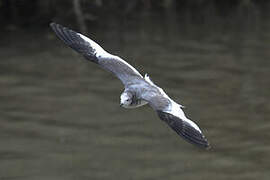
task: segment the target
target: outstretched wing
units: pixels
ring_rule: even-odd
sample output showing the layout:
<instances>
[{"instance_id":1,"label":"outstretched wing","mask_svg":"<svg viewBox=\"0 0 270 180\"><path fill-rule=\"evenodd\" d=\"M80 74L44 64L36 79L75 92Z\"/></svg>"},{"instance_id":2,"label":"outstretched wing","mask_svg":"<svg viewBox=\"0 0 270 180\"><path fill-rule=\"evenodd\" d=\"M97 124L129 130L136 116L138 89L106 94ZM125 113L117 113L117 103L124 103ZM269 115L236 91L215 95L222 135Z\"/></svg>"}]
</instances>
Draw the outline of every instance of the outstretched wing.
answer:
<instances>
[{"instance_id":1,"label":"outstretched wing","mask_svg":"<svg viewBox=\"0 0 270 180\"><path fill-rule=\"evenodd\" d=\"M143 99L148 102L151 107L156 111L160 119L166 122L176 133L182 137L187 141L198 146L206 148L209 148L209 144L207 140L197 125L192 121L187 118L181 108L182 106L176 103L168 97L162 89L156 86L151 86L153 87L149 89L142 94L142 99Z\"/></svg>"},{"instance_id":2,"label":"outstretched wing","mask_svg":"<svg viewBox=\"0 0 270 180\"><path fill-rule=\"evenodd\" d=\"M142 79L143 78L141 74L133 67L125 61L119 57L111 54L107 52L100 46L92 40L81 34L60 25L55 23L51 23L50 25L53 30L56 34L62 41L73 49L81 54L88 60L89 60L98 64L103 68L111 72L117 76L122 82L125 86L126 85L131 82Z\"/></svg>"},{"instance_id":3,"label":"outstretched wing","mask_svg":"<svg viewBox=\"0 0 270 180\"><path fill-rule=\"evenodd\" d=\"M186 140L191 143L201 147L208 148L209 148L209 144L207 140L200 130L196 124L189 120L189 121L181 119L178 117L166 112L161 111L157 111L159 117L169 125L177 134L181 136Z\"/></svg>"}]
</instances>

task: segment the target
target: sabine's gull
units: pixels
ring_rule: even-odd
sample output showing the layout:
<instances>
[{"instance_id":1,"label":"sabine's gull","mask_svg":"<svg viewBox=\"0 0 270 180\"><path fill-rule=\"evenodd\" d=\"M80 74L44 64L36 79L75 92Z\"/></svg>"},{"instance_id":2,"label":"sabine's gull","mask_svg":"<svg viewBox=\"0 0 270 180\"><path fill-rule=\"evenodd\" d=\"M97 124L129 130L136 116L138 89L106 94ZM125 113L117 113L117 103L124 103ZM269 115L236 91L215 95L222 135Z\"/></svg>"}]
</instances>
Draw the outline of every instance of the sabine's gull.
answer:
<instances>
[{"instance_id":1,"label":"sabine's gull","mask_svg":"<svg viewBox=\"0 0 270 180\"><path fill-rule=\"evenodd\" d=\"M198 126L194 122L187 118L182 110L183 106L172 100L162 89L152 82L147 74L143 77L137 70L121 58L107 52L94 41L81 34L55 23L51 23L50 26L56 34L63 42L82 55L88 60L97 64L104 69L112 73L120 79L125 88L120 97L120 106L127 108L134 108L148 104L156 111L160 119L167 123L175 132L187 141L200 147L209 148L209 143Z\"/></svg>"}]
</instances>

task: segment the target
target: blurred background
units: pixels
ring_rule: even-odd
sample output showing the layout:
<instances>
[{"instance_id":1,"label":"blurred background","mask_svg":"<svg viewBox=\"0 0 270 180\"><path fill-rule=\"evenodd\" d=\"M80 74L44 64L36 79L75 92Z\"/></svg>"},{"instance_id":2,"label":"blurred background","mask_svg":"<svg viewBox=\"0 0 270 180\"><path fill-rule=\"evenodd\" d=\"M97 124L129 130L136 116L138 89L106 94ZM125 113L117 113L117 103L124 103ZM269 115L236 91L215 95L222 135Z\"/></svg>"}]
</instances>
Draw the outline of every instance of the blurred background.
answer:
<instances>
[{"instance_id":1,"label":"blurred background","mask_svg":"<svg viewBox=\"0 0 270 180\"><path fill-rule=\"evenodd\" d=\"M104 179L133 180L137 179L200 180L255 179L268 180L270 176L270 124L269 120L270 110L269 95L270 59L270 1L260 0L128 0L0 0L0 152L0 179L51 180ZM119 96L123 88L119 80L92 63L88 62L61 42L48 26L51 21L56 22L89 36L107 50L125 59L143 74L148 73L154 82L161 87L176 101L185 106L186 115L200 126L213 148L207 151L191 145L175 134L165 123L161 121L149 106L130 110L119 108Z\"/></svg>"}]
</instances>

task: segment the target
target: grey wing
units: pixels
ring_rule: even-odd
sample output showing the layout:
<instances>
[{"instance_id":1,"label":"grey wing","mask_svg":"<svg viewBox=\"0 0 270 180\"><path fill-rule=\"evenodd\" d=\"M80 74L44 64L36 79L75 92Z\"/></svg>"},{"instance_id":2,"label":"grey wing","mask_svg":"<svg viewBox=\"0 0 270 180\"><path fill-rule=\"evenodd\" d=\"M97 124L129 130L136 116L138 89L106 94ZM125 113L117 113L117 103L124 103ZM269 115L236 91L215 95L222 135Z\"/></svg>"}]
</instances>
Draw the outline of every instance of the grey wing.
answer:
<instances>
[{"instance_id":1,"label":"grey wing","mask_svg":"<svg viewBox=\"0 0 270 180\"><path fill-rule=\"evenodd\" d=\"M197 125L192 121L186 118L183 111L180 109L181 105L177 104L170 99L167 95L163 95L165 94L163 90L162 89L162 94L159 89L157 91L156 87L153 87L152 90L146 91L142 96L143 99L148 102L151 107L156 111L160 119L167 123L176 133L182 137L187 141L200 147L208 148L209 144L207 140Z\"/></svg>"},{"instance_id":2,"label":"grey wing","mask_svg":"<svg viewBox=\"0 0 270 180\"><path fill-rule=\"evenodd\" d=\"M125 86L126 85L131 82L142 79L143 78L141 74L133 67L125 61L119 57L111 54L107 52L100 46L92 40L81 34L55 23L51 23L50 25L53 30L60 39L66 44L76 51L83 55L86 59L98 64L103 68L111 72L117 76L122 82Z\"/></svg>"}]
</instances>

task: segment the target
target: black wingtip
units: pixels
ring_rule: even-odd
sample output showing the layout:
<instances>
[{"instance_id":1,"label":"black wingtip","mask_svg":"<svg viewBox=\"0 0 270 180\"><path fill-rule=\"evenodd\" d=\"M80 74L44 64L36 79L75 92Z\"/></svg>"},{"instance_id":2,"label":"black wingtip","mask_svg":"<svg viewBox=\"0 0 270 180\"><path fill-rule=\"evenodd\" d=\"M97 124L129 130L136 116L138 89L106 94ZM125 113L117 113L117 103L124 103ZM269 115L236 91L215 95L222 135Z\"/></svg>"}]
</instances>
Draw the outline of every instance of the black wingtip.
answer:
<instances>
[{"instance_id":1,"label":"black wingtip","mask_svg":"<svg viewBox=\"0 0 270 180\"><path fill-rule=\"evenodd\" d=\"M202 147L206 149L207 150L211 149L211 146L207 139L206 139L204 135L202 135L205 142L205 144L200 147Z\"/></svg>"},{"instance_id":2,"label":"black wingtip","mask_svg":"<svg viewBox=\"0 0 270 180\"><path fill-rule=\"evenodd\" d=\"M79 53L83 55L86 59L91 61L95 63L98 63L98 59L95 54L94 51L95 51L91 45L85 39L81 38L81 34L74 31L68 28L54 22L51 22L49 25L60 40L61 40L67 45Z\"/></svg>"},{"instance_id":3,"label":"black wingtip","mask_svg":"<svg viewBox=\"0 0 270 180\"><path fill-rule=\"evenodd\" d=\"M171 114L165 112L159 111L157 111L159 117L164 121L179 135L183 137L186 141L190 142L190 143L202 148L209 150L211 147L208 141L203 134L186 121L182 120L179 118Z\"/></svg>"}]
</instances>

